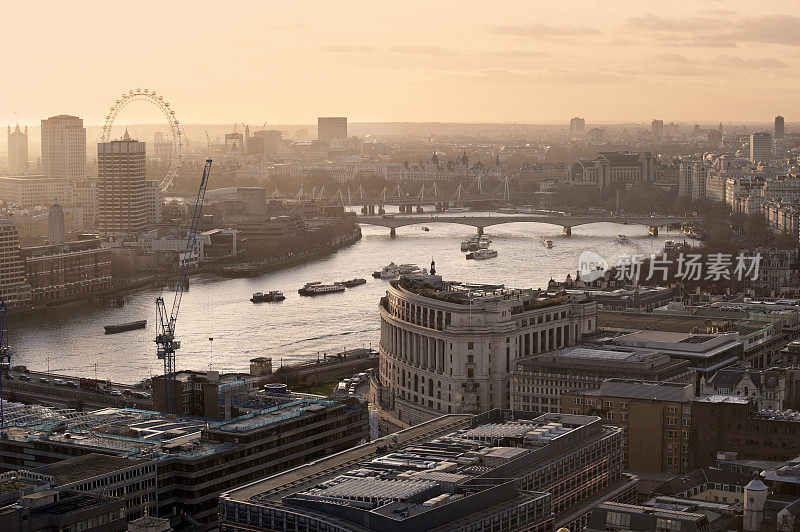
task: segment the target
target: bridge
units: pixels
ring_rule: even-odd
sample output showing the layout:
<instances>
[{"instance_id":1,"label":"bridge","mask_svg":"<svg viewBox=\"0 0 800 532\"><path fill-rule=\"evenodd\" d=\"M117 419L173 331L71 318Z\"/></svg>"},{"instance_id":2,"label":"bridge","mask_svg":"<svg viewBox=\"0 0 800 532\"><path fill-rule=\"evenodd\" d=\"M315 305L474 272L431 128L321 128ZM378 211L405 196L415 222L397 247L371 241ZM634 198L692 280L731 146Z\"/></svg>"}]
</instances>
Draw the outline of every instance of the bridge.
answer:
<instances>
[{"instance_id":1,"label":"bridge","mask_svg":"<svg viewBox=\"0 0 800 532\"><path fill-rule=\"evenodd\" d=\"M390 236L395 237L397 227L420 224L447 223L471 226L477 228L478 234L483 234L485 228L496 225L511 223L539 223L562 226L564 236L570 236L572 227L595 223L608 222L629 225L646 225L653 236L658 236L658 228L673 225L679 225L688 221L696 222L701 221L699 217L688 218L680 216L622 216L600 215L509 215L503 216L491 214L457 216L444 214L438 215L397 216L387 215L378 216L368 215L357 216L356 221L362 225L372 225L390 228Z\"/></svg>"}]
</instances>

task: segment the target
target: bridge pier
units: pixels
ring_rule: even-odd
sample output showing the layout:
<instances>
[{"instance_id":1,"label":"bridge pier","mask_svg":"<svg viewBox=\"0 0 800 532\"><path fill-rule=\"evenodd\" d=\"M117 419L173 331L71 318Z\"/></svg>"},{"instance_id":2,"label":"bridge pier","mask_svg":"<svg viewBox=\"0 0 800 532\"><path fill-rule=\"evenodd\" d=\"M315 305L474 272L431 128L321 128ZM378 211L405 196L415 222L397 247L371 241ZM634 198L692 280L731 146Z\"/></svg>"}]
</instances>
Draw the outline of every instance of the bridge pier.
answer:
<instances>
[{"instance_id":1,"label":"bridge pier","mask_svg":"<svg viewBox=\"0 0 800 532\"><path fill-rule=\"evenodd\" d=\"M659 232L658 231L658 227L656 226L649 226L649 232L651 236L658 236Z\"/></svg>"},{"instance_id":2,"label":"bridge pier","mask_svg":"<svg viewBox=\"0 0 800 532\"><path fill-rule=\"evenodd\" d=\"M484 235L484 228L482 227L477 227L477 234L480 235Z\"/></svg>"},{"instance_id":3,"label":"bridge pier","mask_svg":"<svg viewBox=\"0 0 800 532\"><path fill-rule=\"evenodd\" d=\"M564 226L563 229L563 235L566 236L571 236L571 226Z\"/></svg>"},{"instance_id":4,"label":"bridge pier","mask_svg":"<svg viewBox=\"0 0 800 532\"><path fill-rule=\"evenodd\" d=\"M390 227L390 238L395 238L396 236L396 228L392 227L391 229Z\"/></svg>"}]
</instances>

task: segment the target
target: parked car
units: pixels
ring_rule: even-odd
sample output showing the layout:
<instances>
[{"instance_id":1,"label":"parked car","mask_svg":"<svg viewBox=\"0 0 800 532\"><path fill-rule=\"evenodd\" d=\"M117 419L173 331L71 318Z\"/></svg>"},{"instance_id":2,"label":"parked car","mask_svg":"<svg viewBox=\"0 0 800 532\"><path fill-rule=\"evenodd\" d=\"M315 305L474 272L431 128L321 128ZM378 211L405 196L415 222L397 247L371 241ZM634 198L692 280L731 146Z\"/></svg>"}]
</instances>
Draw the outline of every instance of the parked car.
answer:
<instances>
[{"instance_id":1,"label":"parked car","mask_svg":"<svg viewBox=\"0 0 800 532\"><path fill-rule=\"evenodd\" d=\"M46 378L42 377L38 379L39 383L44 384L49 384L49 380Z\"/></svg>"},{"instance_id":2,"label":"parked car","mask_svg":"<svg viewBox=\"0 0 800 532\"><path fill-rule=\"evenodd\" d=\"M24 374L23 374L19 376L19 378L20 380L26 382L30 381L30 377Z\"/></svg>"},{"instance_id":3,"label":"parked car","mask_svg":"<svg viewBox=\"0 0 800 532\"><path fill-rule=\"evenodd\" d=\"M71 388L78 388L78 384L73 381L67 381L67 386Z\"/></svg>"},{"instance_id":4,"label":"parked car","mask_svg":"<svg viewBox=\"0 0 800 532\"><path fill-rule=\"evenodd\" d=\"M62 379L58 378L57 378L53 380L53 384L59 386L66 386L66 381Z\"/></svg>"},{"instance_id":5,"label":"parked car","mask_svg":"<svg viewBox=\"0 0 800 532\"><path fill-rule=\"evenodd\" d=\"M118 390L113 390L111 391L110 391L109 395L116 397L123 397L123 393Z\"/></svg>"}]
</instances>

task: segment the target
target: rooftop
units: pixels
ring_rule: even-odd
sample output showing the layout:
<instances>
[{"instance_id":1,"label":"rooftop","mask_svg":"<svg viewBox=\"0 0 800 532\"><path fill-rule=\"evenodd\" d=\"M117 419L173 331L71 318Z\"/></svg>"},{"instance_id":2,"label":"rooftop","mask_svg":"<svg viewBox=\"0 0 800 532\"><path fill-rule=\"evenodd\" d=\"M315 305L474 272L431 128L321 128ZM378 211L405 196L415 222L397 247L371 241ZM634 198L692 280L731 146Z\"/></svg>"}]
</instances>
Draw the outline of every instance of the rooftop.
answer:
<instances>
[{"instance_id":1,"label":"rooftop","mask_svg":"<svg viewBox=\"0 0 800 532\"><path fill-rule=\"evenodd\" d=\"M54 480L54 486L62 486L138 465L147 462L146 460L135 460L117 456L94 453L84 455L36 468L34 472L52 476Z\"/></svg>"},{"instance_id":2,"label":"rooftop","mask_svg":"<svg viewBox=\"0 0 800 532\"><path fill-rule=\"evenodd\" d=\"M691 402L694 396L693 384L625 379L605 379L599 389L589 390L580 393L584 395L593 395L597 396L677 402Z\"/></svg>"}]
</instances>

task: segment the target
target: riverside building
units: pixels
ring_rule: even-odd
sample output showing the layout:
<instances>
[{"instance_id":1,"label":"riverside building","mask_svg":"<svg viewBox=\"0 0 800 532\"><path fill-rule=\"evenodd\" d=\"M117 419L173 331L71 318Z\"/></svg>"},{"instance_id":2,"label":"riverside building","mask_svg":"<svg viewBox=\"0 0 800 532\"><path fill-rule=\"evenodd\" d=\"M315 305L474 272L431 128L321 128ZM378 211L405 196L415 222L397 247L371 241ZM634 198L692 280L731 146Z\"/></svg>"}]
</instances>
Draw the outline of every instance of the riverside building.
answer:
<instances>
[{"instance_id":1,"label":"riverside building","mask_svg":"<svg viewBox=\"0 0 800 532\"><path fill-rule=\"evenodd\" d=\"M379 375L372 379L372 397L386 410L405 422L416 423L447 413L476 413L497 408L509 408L511 375L517 366L517 359L572 345L596 328L597 308L594 302L528 289L508 289L501 285L482 285L443 281L440 275L406 277L390 283L386 295L380 302L381 338L379 357Z\"/></svg>"}]
</instances>

